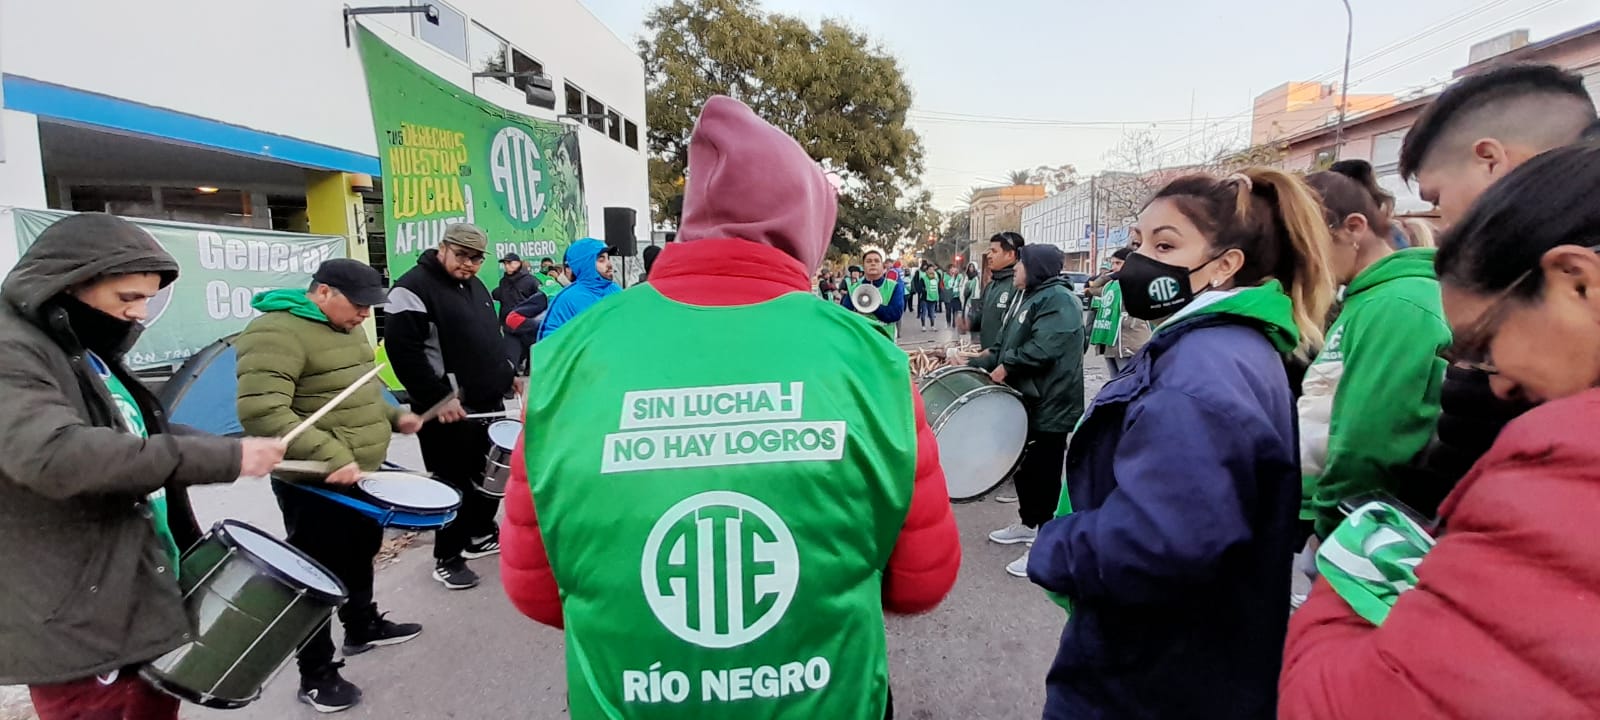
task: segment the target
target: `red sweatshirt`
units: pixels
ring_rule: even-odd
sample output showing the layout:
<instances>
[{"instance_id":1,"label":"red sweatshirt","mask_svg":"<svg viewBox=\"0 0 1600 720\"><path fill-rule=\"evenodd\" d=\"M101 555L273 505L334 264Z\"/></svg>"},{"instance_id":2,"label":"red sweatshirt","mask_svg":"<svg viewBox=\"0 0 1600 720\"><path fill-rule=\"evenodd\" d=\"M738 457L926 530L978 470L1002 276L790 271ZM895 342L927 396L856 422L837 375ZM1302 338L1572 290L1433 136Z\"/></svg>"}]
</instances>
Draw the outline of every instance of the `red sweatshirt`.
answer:
<instances>
[{"instance_id":1,"label":"red sweatshirt","mask_svg":"<svg viewBox=\"0 0 1600 720\"><path fill-rule=\"evenodd\" d=\"M912 503L885 572L883 606L889 612L916 613L933 609L954 586L962 553L932 430L926 422L920 395L911 387L917 422L918 449ZM800 263L777 249L737 239L708 239L667 246L651 270L650 284L670 300L697 306L733 306L765 302L787 292L810 292L810 280ZM520 439L512 460L512 474L505 499L506 521L501 530L502 584L516 608L534 620L560 629L563 624L559 591L550 567L528 484Z\"/></svg>"},{"instance_id":2,"label":"red sweatshirt","mask_svg":"<svg viewBox=\"0 0 1600 720\"><path fill-rule=\"evenodd\" d=\"M1442 535L1417 568L1418 586L1400 596L1381 628L1361 619L1323 579L1291 621L1280 685L1279 717L1288 720L1479 718L1486 720L1600 718L1600 536L1595 527L1595 512L1600 506L1600 448L1592 438L1600 416L1600 389L1535 408L1507 426L1493 446L1441 506Z\"/></svg>"}]
</instances>

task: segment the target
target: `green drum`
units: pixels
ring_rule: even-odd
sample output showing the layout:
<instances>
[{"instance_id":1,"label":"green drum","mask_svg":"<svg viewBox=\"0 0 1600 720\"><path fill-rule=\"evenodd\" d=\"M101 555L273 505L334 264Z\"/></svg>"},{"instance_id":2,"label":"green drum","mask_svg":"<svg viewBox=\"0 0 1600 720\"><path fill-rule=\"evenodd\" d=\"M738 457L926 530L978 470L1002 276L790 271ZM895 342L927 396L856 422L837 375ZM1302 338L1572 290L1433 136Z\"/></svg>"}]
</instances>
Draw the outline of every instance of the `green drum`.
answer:
<instances>
[{"instance_id":1,"label":"green drum","mask_svg":"<svg viewBox=\"0 0 1600 720\"><path fill-rule=\"evenodd\" d=\"M179 579L194 632L193 640L142 667L141 676L161 690L189 702L215 708L239 708L255 700L272 677L318 629L328 622L334 609L347 599L345 588L332 573L296 549L248 524L224 519L183 556Z\"/></svg>"},{"instance_id":2,"label":"green drum","mask_svg":"<svg viewBox=\"0 0 1600 720\"><path fill-rule=\"evenodd\" d=\"M919 388L928 421L936 437L950 500L958 501L975 500L998 486L1014 471L1020 461L1028 430L1027 414L1017 391L993 380L983 371L967 367L944 367L927 376Z\"/></svg>"}]
</instances>

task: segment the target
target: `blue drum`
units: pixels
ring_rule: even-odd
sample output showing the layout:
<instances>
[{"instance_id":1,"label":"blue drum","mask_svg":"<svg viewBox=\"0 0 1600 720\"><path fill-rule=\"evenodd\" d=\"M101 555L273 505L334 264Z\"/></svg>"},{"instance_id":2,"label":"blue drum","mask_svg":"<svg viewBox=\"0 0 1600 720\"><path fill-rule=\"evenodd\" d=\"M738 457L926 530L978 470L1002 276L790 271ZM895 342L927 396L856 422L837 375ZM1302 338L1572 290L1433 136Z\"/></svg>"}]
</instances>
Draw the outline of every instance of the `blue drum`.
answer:
<instances>
[{"instance_id":1,"label":"blue drum","mask_svg":"<svg viewBox=\"0 0 1600 720\"><path fill-rule=\"evenodd\" d=\"M329 500L349 507L372 519L381 526L412 530L438 530L454 520L461 503L461 494L450 486L427 477L398 470L384 470L368 474L351 489L293 483L295 488L323 496Z\"/></svg>"}]
</instances>

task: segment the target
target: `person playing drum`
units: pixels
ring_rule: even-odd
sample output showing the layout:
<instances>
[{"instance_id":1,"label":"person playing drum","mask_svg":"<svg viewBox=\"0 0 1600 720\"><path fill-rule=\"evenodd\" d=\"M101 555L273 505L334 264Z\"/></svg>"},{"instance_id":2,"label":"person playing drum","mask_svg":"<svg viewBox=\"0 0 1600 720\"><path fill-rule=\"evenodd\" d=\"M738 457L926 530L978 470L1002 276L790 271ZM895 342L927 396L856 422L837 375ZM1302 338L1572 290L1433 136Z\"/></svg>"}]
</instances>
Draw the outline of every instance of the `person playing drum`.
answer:
<instances>
[{"instance_id":1,"label":"person playing drum","mask_svg":"<svg viewBox=\"0 0 1600 720\"><path fill-rule=\"evenodd\" d=\"M1083 338L1083 306L1059 273L1065 256L1058 247L1043 244L1022 246L1013 278L1014 293L995 344L967 364L990 372L995 381L1007 384L1021 392L1028 415L1028 435L1020 466L1014 476L1020 521L988 535L995 543L1032 545L1037 529L1054 516L1059 500L1067 436L1084 410ZM1014 577L1027 577L1027 551L1005 568Z\"/></svg>"},{"instance_id":2,"label":"person playing drum","mask_svg":"<svg viewBox=\"0 0 1600 720\"><path fill-rule=\"evenodd\" d=\"M234 342L238 355L238 413L246 433L282 437L374 367L374 353L360 327L375 306L385 304L386 290L378 270L353 259L332 259L318 266L309 290L277 290L256 294L252 306L261 313ZM343 655L350 656L376 647L406 642L421 633L421 625L388 621L373 602L373 562L384 537L379 523L346 506L287 485L281 475L274 478L273 489L283 514L289 543L332 571L346 587L350 598L337 612L344 627ZM286 453L290 459L323 462L330 471L322 482L332 486L353 486L365 473L379 469L387 454L392 430L413 434L423 425L420 418L386 402L376 382L367 384L296 437ZM299 698L321 712L335 712L360 702L361 690L341 677L329 626L324 625L298 654Z\"/></svg>"},{"instance_id":3,"label":"person playing drum","mask_svg":"<svg viewBox=\"0 0 1600 720\"><path fill-rule=\"evenodd\" d=\"M936 606L955 583L961 548L934 442L904 356L865 318L810 295L810 278L827 248L838 207L833 187L799 144L729 97L709 100L689 146L689 177L679 241L665 247L647 283L579 316L558 334L534 346L534 383L550 392L530 395L525 443L513 456L503 532L502 580L514 604L532 619L568 631L570 715L577 720L610 717L879 720L890 703L883 612L923 612ZM708 337L721 339L717 363L624 363L645 346L664 358L701 352ZM838 351L818 357L817 345Z\"/></svg>"},{"instance_id":4,"label":"person playing drum","mask_svg":"<svg viewBox=\"0 0 1600 720\"><path fill-rule=\"evenodd\" d=\"M177 277L179 266L146 231L114 216L88 212L58 221L42 233L7 276L0 290L0 390L8 409L0 415L0 573L0 685L27 684L40 720L101 717L177 720L179 700L156 691L138 677L137 667L185 643L193 633L176 577L180 552L201 537L185 491L189 485L230 482L242 475L263 475L283 458L284 444L271 438L235 439L174 433L156 399L123 364L122 358L138 337L152 304Z\"/></svg>"}]
</instances>

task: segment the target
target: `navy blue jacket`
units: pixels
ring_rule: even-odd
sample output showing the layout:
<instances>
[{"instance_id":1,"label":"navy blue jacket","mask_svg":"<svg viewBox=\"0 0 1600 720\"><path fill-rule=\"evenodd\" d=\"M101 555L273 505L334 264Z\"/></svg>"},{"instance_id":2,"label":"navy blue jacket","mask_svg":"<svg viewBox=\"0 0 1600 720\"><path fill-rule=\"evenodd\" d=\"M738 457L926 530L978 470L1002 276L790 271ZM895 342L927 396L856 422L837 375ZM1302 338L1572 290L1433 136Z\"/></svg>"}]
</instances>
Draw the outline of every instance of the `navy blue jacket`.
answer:
<instances>
[{"instance_id":1,"label":"navy blue jacket","mask_svg":"<svg viewBox=\"0 0 1600 720\"><path fill-rule=\"evenodd\" d=\"M1224 718L1242 720L1273 718L1288 615L1289 583L1301 484L1294 404L1281 355L1259 330L1238 317L1200 314L1159 333L1094 400L1071 443L1067 459L1068 490L1074 512L1043 525L1031 550L1028 575L1037 584L1070 597L1076 602L1047 678L1046 718Z\"/></svg>"}]
</instances>

